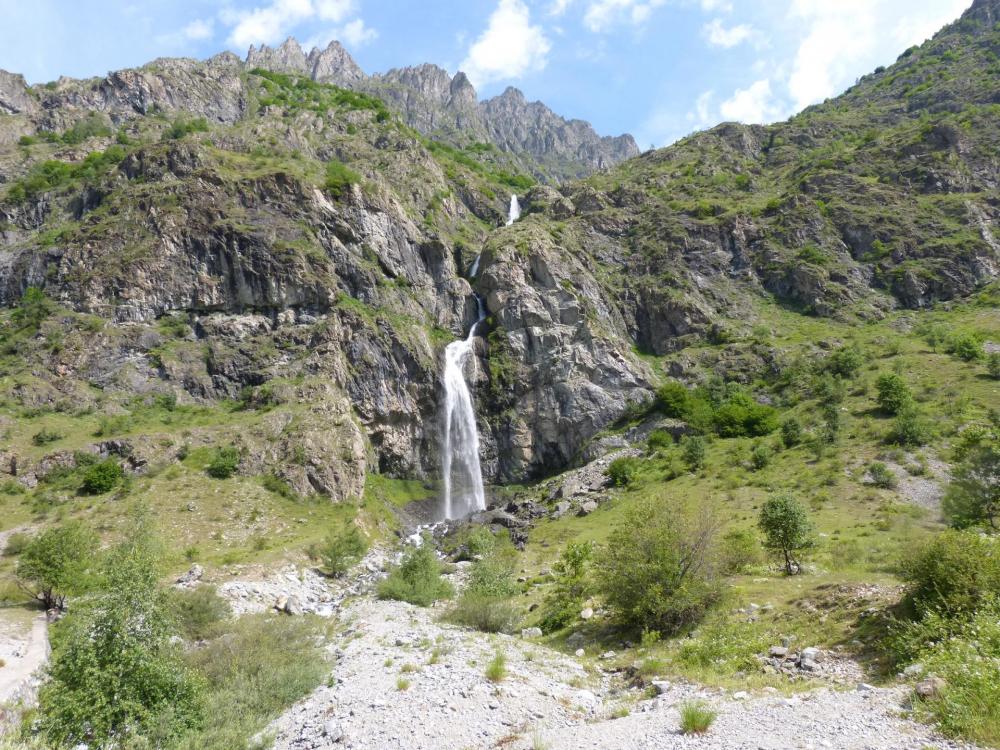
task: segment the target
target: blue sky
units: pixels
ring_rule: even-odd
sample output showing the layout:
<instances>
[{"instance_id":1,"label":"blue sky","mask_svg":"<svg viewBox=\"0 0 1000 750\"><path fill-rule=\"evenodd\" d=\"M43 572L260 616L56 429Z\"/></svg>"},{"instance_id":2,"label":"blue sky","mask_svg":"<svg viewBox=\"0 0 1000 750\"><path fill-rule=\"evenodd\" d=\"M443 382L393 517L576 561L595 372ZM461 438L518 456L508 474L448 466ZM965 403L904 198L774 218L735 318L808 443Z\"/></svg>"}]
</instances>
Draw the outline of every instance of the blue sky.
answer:
<instances>
[{"instance_id":1,"label":"blue sky","mask_svg":"<svg viewBox=\"0 0 1000 750\"><path fill-rule=\"evenodd\" d=\"M251 43L280 43L288 34L311 46L339 38L368 73L430 61L451 71L466 70L482 96L494 95L510 84L521 88L530 99L541 99L563 116L589 119L602 134L634 133L641 147L664 145L690 132L726 120L767 122L785 118L809 104L837 94L878 65L891 63L903 49L930 36L937 28L958 17L971 0L569 0L430 0L405 2L383 0L153 0L117 2L110 0L0 0L0 68L23 73L33 84L66 75L85 78L165 56L205 57L227 48L243 56Z\"/></svg>"}]
</instances>

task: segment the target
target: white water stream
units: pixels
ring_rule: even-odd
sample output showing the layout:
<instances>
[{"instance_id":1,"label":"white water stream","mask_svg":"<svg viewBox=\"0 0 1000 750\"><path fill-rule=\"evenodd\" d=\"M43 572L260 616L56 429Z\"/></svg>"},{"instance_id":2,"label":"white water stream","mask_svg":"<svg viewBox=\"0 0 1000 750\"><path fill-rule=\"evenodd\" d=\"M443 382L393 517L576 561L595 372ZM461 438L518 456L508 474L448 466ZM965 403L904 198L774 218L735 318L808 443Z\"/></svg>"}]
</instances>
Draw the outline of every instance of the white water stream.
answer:
<instances>
[{"instance_id":1,"label":"white water stream","mask_svg":"<svg viewBox=\"0 0 1000 750\"><path fill-rule=\"evenodd\" d=\"M475 411L464 370L472 356L476 329L486 316L483 300L477 294L478 316L465 339L453 342L446 347L443 380L445 390L444 413L444 441L442 453L442 475L444 487L444 519L455 519L486 508L484 487L479 456L479 440ZM520 206L516 195L511 195L507 226L513 224L520 216ZM480 259L478 254L469 271L469 276L474 278L478 272Z\"/></svg>"}]
</instances>

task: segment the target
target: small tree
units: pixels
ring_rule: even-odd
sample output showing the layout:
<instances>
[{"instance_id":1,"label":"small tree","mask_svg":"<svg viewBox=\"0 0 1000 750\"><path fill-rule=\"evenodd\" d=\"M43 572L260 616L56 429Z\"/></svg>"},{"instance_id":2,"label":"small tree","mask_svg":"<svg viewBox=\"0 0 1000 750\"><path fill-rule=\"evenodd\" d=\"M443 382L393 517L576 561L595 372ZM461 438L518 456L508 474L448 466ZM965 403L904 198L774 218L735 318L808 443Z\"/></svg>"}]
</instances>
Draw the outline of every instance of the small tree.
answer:
<instances>
[{"instance_id":1,"label":"small tree","mask_svg":"<svg viewBox=\"0 0 1000 750\"><path fill-rule=\"evenodd\" d=\"M995 532L1000 524L1000 445L994 443L973 448L962 463L955 468L952 481L948 487L943 500L943 513L950 523L957 528L965 528L979 524L987 524Z\"/></svg>"},{"instance_id":2,"label":"small tree","mask_svg":"<svg viewBox=\"0 0 1000 750\"><path fill-rule=\"evenodd\" d=\"M780 495L767 500L762 507L758 521L758 525L765 537L764 545L767 549L783 554L785 572L789 575L797 574L802 568L795 554L813 545L812 535L813 526L804 507L793 497L786 495Z\"/></svg>"},{"instance_id":3,"label":"small tree","mask_svg":"<svg viewBox=\"0 0 1000 750\"><path fill-rule=\"evenodd\" d=\"M626 487L632 484L637 476L638 462L634 457L621 457L612 461L607 468L607 474L613 486L620 487Z\"/></svg>"},{"instance_id":4,"label":"small tree","mask_svg":"<svg viewBox=\"0 0 1000 750\"><path fill-rule=\"evenodd\" d=\"M589 543L569 543L563 551L559 559L553 566L555 581L545 598L542 609L541 629L547 633L557 630L571 623L577 616L590 590L588 571L593 555L593 546Z\"/></svg>"},{"instance_id":5,"label":"small tree","mask_svg":"<svg viewBox=\"0 0 1000 750\"><path fill-rule=\"evenodd\" d=\"M901 376L895 373L884 373L876 380L877 395L876 399L880 409L888 414L895 415L899 413L912 402L912 395L908 386Z\"/></svg>"},{"instance_id":6,"label":"small tree","mask_svg":"<svg viewBox=\"0 0 1000 750\"><path fill-rule=\"evenodd\" d=\"M1000 351L994 351L989 354L987 360L987 371L990 377L995 380L1000 380Z\"/></svg>"},{"instance_id":7,"label":"small tree","mask_svg":"<svg viewBox=\"0 0 1000 750\"><path fill-rule=\"evenodd\" d=\"M781 438L783 443L786 448L791 448L797 446L802 442L803 434L803 430L800 422L794 417L789 417L781 424Z\"/></svg>"},{"instance_id":8,"label":"small tree","mask_svg":"<svg viewBox=\"0 0 1000 750\"><path fill-rule=\"evenodd\" d=\"M450 583L441 577L441 566L434 551L430 538L425 536L421 545L408 550L399 566L393 568L388 577L379 584L378 596L383 599L391 599L404 601L421 606L429 606L436 600L450 598L454 592Z\"/></svg>"},{"instance_id":9,"label":"small tree","mask_svg":"<svg viewBox=\"0 0 1000 750\"><path fill-rule=\"evenodd\" d=\"M690 508L673 506L656 499L640 502L626 510L621 520L612 531L596 562L598 589L607 604L625 625L636 630L651 629L669 633L700 620L721 595L721 588L712 553L717 524L712 515Z\"/></svg>"},{"instance_id":10,"label":"small tree","mask_svg":"<svg viewBox=\"0 0 1000 750\"><path fill-rule=\"evenodd\" d=\"M705 439L700 436L694 435L690 435L683 438L681 444L683 461L690 471L697 471L704 467L706 454L706 446Z\"/></svg>"},{"instance_id":11,"label":"small tree","mask_svg":"<svg viewBox=\"0 0 1000 750\"><path fill-rule=\"evenodd\" d=\"M864 355L856 343L836 350L827 361L827 369L835 375L847 379L855 378L865 362Z\"/></svg>"},{"instance_id":12,"label":"small tree","mask_svg":"<svg viewBox=\"0 0 1000 750\"><path fill-rule=\"evenodd\" d=\"M124 477L122 466L112 459L107 460L91 465L85 470L81 486L81 493L92 495L104 494L114 488Z\"/></svg>"},{"instance_id":13,"label":"small tree","mask_svg":"<svg viewBox=\"0 0 1000 750\"><path fill-rule=\"evenodd\" d=\"M170 642L170 622L162 592L157 589L158 574L152 537L141 522L109 556L103 570L102 593L88 606L67 616L49 670L49 679L39 693L40 733L56 748L85 743L96 748L164 746L199 720L202 680L186 667L179 653Z\"/></svg>"},{"instance_id":14,"label":"small tree","mask_svg":"<svg viewBox=\"0 0 1000 750\"><path fill-rule=\"evenodd\" d=\"M206 470L209 476L218 479L225 479L234 475L239 467L240 459L240 454L238 449L234 445L217 448L209 465Z\"/></svg>"},{"instance_id":15,"label":"small tree","mask_svg":"<svg viewBox=\"0 0 1000 750\"><path fill-rule=\"evenodd\" d=\"M96 535L80 522L70 521L46 531L32 539L23 550L16 569L16 574L20 587L42 602L46 609L65 609L66 597L81 590L84 586L86 570L93 561L97 545Z\"/></svg>"},{"instance_id":16,"label":"small tree","mask_svg":"<svg viewBox=\"0 0 1000 750\"><path fill-rule=\"evenodd\" d=\"M340 531L331 531L317 549L316 552L327 575L334 577L342 576L356 563L362 558L367 551L368 547L367 541L354 523L347 523Z\"/></svg>"}]
</instances>

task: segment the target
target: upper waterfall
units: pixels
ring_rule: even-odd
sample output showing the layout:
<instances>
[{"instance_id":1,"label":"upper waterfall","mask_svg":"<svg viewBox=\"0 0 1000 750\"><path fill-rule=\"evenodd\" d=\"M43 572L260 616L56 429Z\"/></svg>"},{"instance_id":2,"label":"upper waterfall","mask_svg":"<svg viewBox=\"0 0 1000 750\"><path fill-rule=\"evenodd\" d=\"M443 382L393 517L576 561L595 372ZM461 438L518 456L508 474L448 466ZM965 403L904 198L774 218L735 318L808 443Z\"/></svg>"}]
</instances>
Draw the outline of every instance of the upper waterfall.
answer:
<instances>
[{"instance_id":1,"label":"upper waterfall","mask_svg":"<svg viewBox=\"0 0 1000 750\"><path fill-rule=\"evenodd\" d=\"M511 225L520 218L521 212L519 201L516 194L511 194L509 209L506 225L509 226Z\"/></svg>"}]
</instances>

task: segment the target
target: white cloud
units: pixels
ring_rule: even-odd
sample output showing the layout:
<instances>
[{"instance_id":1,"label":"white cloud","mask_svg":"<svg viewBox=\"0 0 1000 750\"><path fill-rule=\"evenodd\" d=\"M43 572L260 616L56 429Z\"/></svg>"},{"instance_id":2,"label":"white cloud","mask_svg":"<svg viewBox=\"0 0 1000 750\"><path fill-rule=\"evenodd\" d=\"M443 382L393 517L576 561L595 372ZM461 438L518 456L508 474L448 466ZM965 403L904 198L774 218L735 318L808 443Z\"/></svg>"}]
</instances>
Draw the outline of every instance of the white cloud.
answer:
<instances>
[{"instance_id":1,"label":"white cloud","mask_svg":"<svg viewBox=\"0 0 1000 750\"><path fill-rule=\"evenodd\" d=\"M618 23L628 22L634 25L641 25L648 19L654 9L663 5L666 0L591 0L584 15L584 23L593 32L601 32Z\"/></svg>"},{"instance_id":2,"label":"white cloud","mask_svg":"<svg viewBox=\"0 0 1000 750\"><path fill-rule=\"evenodd\" d=\"M228 40L233 47L244 48L252 44L275 44L283 40L297 27L308 22L318 21L340 25L313 37L312 42L336 38L352 46L360 46L377 38L377 32L371 28L359 17L348 20L357 10L356 0L273 0L270 4L245 11L227 9L220 13L221 20L232 27Z\"/></svg>"},{"instance_id":3,"label":"white cloud","mask_svg":"<svg viewBox=\"0 0 1000 750\"><path fill-rule=\"evenodd\" d=\"M789 91L796 109L821 101L838 93L852 83L858 72L872 68L880 62L892 62L884 57L889 50L897 52L928 37L935 31L958 16L968 4L968 0L939 0L923 3L912 0L839 0L835 4L825 0L790 0L789 17L797 27L806 29L797 49L788 82Z\"/></svg>"},{"instance_id":4,"label":"white cloud","mask_svg":"<svg viewBox=\"0 0 1000 750\"><path fill-rule=\"evenodd\" d=\"M184 38L189 40L196 41L208 39L212 37L214 29L214 22L210 19L206 20L196 19L185 26L182 31Z\"/></svg>"},{"instance_id":5,"label":"white cloud","mask_svg":"<svg viewBox=\"0 0 1000 750\"><path fill-rule=\"evenodd\" d=\"M713 117L711 110L711 102L714 96L714 92L711 90L703 92L697 99L694 112L688 113L688 119L695 124L696 127L704 127L712 123Z\"/></svg>"},{"instance_id":6,"label":"white cloud","mask_svg":"<svg viewBox=\"0 0 1000 750\"><path fill-rule=\"evenodd\" d=\"M703 25L702 34L711 45L726 48L732 48L754 37L756 33L751 25L741 24L726 28L721 19L715 18L710 23Z\"/></svg>"},{"instance_id":7,"label":"white cloud","mask_svg":"<svg viewBox=\"0 0 1000 750\"><path fill-rule=\"evenodd\" d=\"M540 26L531 24L530 11L522 0L499 0L499 4L490 17L486 29L471 46L461 67L476 87L494 81L519 78L529 72L544 69L551 46Z\"/></svg>"},{"instance_id":8,"label":"white cloud","mask_svg":"<svg viewBox=\"0 0 1000 750\"><path fill-rule=\"evenodd\" d=\"M700 5L703 11L710 12L730 13L733 9L732 3L727 0L700 0Z\"/></svg>"},{"instance_id":9,"label":"white cloud","mask_svg":"<svg viewBox=\"0 0 1000 750\"><path fill-rule=\"evenodd\" d=\"M573 1L574 0L553 0L549 6L548 13L551 16L560 16L564 14Z\"/></svg>"},{"instance_id":10,"label":"white cloud","mask_svg":"<svg viewBox=\"0 0 1000 750\"><path fill-rule=\"evenodd\" d=\"M357 18L345 24L336 32L335 37L347 45L354 47L360 47L373 41L378 37L378 32L374 29L367 26L362 18Z\"/></svg>"},{"instance_id":11,"label":"white cloud","mask_svg":"<svg viewBox=\"0 0 1000 750\"><path fill-rule=\"evenodd\" d=\"M745 89L739 89L729 98L720 104L720 113L725 120L733 120L746 123L763 123L772 122L781 116L781 108L775 100L772 92L770 79L762 79L755 82Z\"/></svg>"}]
</instances>

